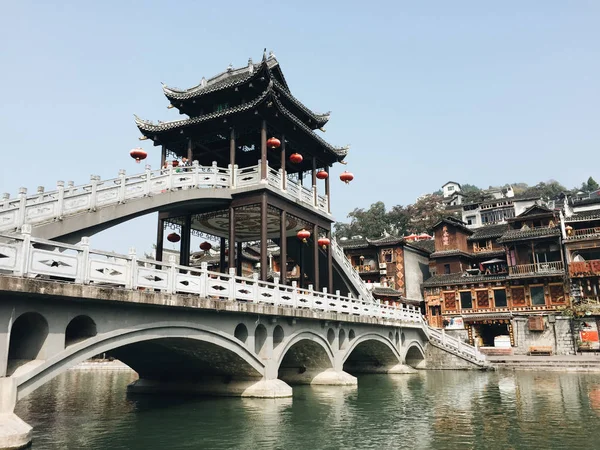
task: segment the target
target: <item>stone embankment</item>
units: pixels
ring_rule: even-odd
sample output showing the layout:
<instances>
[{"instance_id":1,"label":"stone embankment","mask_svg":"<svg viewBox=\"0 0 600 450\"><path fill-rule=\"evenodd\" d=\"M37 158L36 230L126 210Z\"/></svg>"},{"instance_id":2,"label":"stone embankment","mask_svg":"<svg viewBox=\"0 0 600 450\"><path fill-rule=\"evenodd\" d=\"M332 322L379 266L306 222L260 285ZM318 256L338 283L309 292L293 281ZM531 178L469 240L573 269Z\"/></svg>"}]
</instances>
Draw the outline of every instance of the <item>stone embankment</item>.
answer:
<instances>
[{"instance_id":1,"label":"stone embankment","mask_svg":"<svg viewBox=\"0 0 600 450\"><path fill-rule=\"evenodd\" d=\"M521 370L544 371L586 372L600 372L600 355L594 354L586 354L582 355L543 356L511 355L513 356L488 356L488 361L493 369L502 370Z\"/></svg>"}]
</instances>

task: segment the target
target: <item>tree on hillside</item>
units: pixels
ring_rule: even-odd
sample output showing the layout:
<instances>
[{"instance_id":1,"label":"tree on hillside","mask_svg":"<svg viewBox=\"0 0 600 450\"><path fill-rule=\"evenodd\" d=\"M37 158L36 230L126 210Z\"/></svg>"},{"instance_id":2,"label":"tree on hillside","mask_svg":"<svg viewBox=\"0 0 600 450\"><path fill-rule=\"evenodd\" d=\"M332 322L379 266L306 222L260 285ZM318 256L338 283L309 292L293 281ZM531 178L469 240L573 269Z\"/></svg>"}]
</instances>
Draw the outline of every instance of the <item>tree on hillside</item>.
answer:
<instances>
[{"instance_id":1,"label":"tree on hillside","mask_svg":"<svg viewBox=\"0 0 600 450\"><path fill-rule=\"evenodd\" d=\"M334 224L336 236L349 238L356 235L360 235L364 237L375 238L382 236L387 229L388 225L385 206L383 202L380 201L375 203L367 210L360 208L356 208L346 216L350 219L350 223L337 222Z\"/></svg>"},{"instance_id":2,"label":"tree on hillside","mask_svg":"<svg viewBox=\"0 0 600 450\"><path fill-rule=\"evenodd\" d=\"M538 195L543 198L550 199L554 199L560 197L561 194L571 192L556 180L549 180L546 182L541 182L534 186L527 189L524 193L524 195Z\"/></svg>"},{"instance_id":3,"label":"tree on hillside","mask_svg":"<svg viewBox=\"0 0 600 450\"><path fill-rule=\"evenodd\" d=\"M429 195L421 198L413 204L406 207L406 211L409 218L409 223L407 231L412 232L429 232L436 223L448 214L444 209L443 201L442 197L434 195Z\"/></svg>"},{"instance_id":4,"label":"tree on hillside","mask_svg":"<svg viewBox=\"0 0 600 450\"><path fill-rule=\"evenodd\" d=\"M587 193L594 192L600 189L600 185L590 176L587 181L588 182L583 182L580 190Z\"/></svg>"},{"instance_id":5,"label":"tree on hillside","mask_svg":"<svg viewBox=\"0 0 600 450\"><path fill-rule=\"evenodd\" d=\"M471 203L483 200L482 199L482 192L480 188L474 185L468 184L466 183L461 185L461 192L465 197L465 203Z\"/></svg>"}]
</instances>

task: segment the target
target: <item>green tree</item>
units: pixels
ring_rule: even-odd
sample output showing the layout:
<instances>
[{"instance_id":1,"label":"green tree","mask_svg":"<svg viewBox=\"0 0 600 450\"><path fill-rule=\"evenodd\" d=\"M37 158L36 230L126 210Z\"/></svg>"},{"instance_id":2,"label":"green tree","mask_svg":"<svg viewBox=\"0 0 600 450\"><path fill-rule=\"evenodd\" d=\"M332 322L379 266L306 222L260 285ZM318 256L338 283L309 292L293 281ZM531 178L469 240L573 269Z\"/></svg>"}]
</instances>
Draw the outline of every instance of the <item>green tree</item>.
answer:
<instances>
[{"instance_id":1,"label":"green tree","mask_svg":"<svg viewBox=\"0 0 600 450\"><path fill-rule=\"evenodd\" d=\"M409 218L409 222L408 231L417 233L425 231L427 232L431 231L432 227L444 217L448 215L448 213L444 208L443 199L441 196L433 195L429 195L420 198L418 201L413 204L406 207L406 211Z\"/></svg>"},{"instance_id":2,"label":"green tree","mask_svg":"<svg viewBox=\"0 0 600 450\"><path fill-rule=\"evenodd\" d=\"M561 194L571 192L556 180L550 180L546 182L541 182L534 186L527 189L524 193L526 195L538 195L543 198L549 199L553 199L558 198Z\"/></svg>"},{"instance_id":3,"label":"green tree","mask_svg":"<svg viewBox=\"0 0 600 450\"><path fill-rule=\"evenodd\" d=\"M588 182L583 182L581 187L581 191L588 193L598 191L596 190L600 189L600 185L590 176L587 181Z\"/></svg>"},{"instance_id":4,"label":"green tree","mask_svg":"<svg viewBox=\"0 0 600 450\"><path fill-rule=\"evenodd\" d=\"M380 201L375 203L367 210L360 208L356 208L346 216L351 219L349 224L336 221L334 226L336 236L345 237L351 237L355 235L359 235L370 238L377 238L381 236L387 231L388 225L385 206L383 202Z\"/></svg>"}]
</instances>

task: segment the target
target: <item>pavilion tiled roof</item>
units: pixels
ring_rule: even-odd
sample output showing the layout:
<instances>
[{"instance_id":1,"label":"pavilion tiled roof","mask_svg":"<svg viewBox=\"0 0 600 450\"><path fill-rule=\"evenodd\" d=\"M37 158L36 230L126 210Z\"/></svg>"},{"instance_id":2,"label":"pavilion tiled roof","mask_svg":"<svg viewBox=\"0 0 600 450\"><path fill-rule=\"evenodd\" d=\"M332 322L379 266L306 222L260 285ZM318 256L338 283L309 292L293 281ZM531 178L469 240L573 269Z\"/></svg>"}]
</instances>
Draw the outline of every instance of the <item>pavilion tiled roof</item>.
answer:
<instances>
[{"instance_id":1,"label":"pavilion tiled roof","mask_svg":"<svg viewBox=\"0 0 600 450\"><path fill-rule=\"evenodd\" d=\"M373 296L392 297L399 297L403 294L399 291L388 287L374 287L372 291Z\"/></svg>"},{"instance_id":2,"label":"pavilion tiled roof","mask_svg":"<svg viewBox=\"0 0 600 450\"><path fill-rule=\"evenodd\" d=\"M506 275L471 275L459 272L460 273L444 274L435 275L423 282L422 286L427 287L448 286L460 284L468 284L486 282L497 282L506 280Z\"/></svg>"},{"instance_id":3,"label":"pavilion tiled roof","mask_svg":"<svg viewBox=\"0 0 600 450\"><path fill-rule=\"evenodd\" d=\"M560 228L556 227L551 228L545 227L541 227L539 228L532 228L513 230L509 230L501 236L498 240L499 243L509 242L513 241L533 239L557 236L560 236L561 233Z\"/></svg>"},{"instance_id":4,"label":"pavilion tiled roof","mask_svg":"<svg viewBox=\"0 0 600 450\"><path fill-rule=\"evenodd\" d=\"M155 124L150 121L143 120L135 116L135 120L138 127L143 133L151 134L183 128L221 118L225 118L238 113L250 110L263 103L267 98L271 99L279 111L298 127L302 129L320 145L339 157L342 158L348 154L349 146L341 147L335 147L325 141L310 128L284 107L274 94L273 81L272 79L267 88L257 97L249 102L191 118L176 120Z\"/></svg>"},{"instance_id":5,"label":"pavilion tiled roof","mask_svg":"<svg viewBox=\"0 0 600 450\"><path fill-rule=\"evenodd\" d=\"M498 238L504 234L508 229L508 224L499 224L495 225L489 225L485 226L475 229L473 234L466 239L469 241L475 241L485 239L489 239Z\"/></svg>"},{"instance_id":6,"label":"pavilion tiled roof","mask_svg":"<svg viewBox=\"0 0 600 450\"><path fill-rule=\"evenodd\" d=\"M388 246L402 244L405 240L401 237L387 236L380 238L376 239L362 238L364 237L341 240L338 241L338 243L342 248L347 249L354 249L367 248L371 246L376 247Z\"/></svg>"},{"instance_id":7,"label":"pavilion tiled roof","mask_svg":"<svg viewBox=\"0 0 600 450\"><path fill-rule=\"evenodd\" d=\"M199 84L191 88L183 90L169 87L163 84L163 90L167 98L171 100L186 100L198 98L207 94L240 86L259 76L265 67L269 72L274 68L280 65L274 56L267 59L266 54L260 64L253 64L250 59L248 66L236 69L229 69L207 80L203 79ZM288 88L272 77L275 90L286 98L314 120L317 127L321 127L326 124L330 116L330 112L323 114L316 113L308 108L291 94Z\"/></svg>"},{"instance_id":8,"label":"pavilion tiled roof","mask_svg":"<svg viewBox=\"0 0 600 450\"><path fill-rule=\"evenodd\" d=\"M469 229L463 221L451 216L442 219L433 226L434 229L438 227L440 224L445 223L460 229L470 235L473 233L473 230Z\"/></svg>"}]
</instances>

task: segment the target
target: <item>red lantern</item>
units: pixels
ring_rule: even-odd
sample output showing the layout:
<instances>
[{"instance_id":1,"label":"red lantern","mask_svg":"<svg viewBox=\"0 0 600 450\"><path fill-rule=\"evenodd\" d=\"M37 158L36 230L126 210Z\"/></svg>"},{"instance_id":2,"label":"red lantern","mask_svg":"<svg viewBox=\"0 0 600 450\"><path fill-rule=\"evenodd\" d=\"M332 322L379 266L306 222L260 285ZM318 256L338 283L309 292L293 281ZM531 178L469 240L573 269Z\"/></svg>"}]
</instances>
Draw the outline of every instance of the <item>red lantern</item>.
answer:
<instances>
[{"instance_id":1,"label":"red lantern","mask_svg":"<svg viewBox=\"0 0 600 450\"><path fill-rule=\"evenodd\" d=\"M147 152L145 151L141 148L135 148L130 151L130 156L135 159L136 163L139 163L147 157Z\"/></svg>"},{"instance_id":2,"label":"red lantern","mask_svg":"<svg viewBox=\"0 0 600 450\"><path fill-rule=\"evenodd\" d=\"M322 170L318 172L317 171L316 177L319 179L323 180L327 179L329 175L328 174L326 171Z\"/></svg>"},{"instance_id":3,"label":"red lantern","mask_svg":"<svg viewBox=\"0 0 600 450\"><path fill-rule=\"evenodd\" d=\"M302 240L303 243L306 243L308 238L310 237L310 232L304 229L303 229L299 231L298 230L297 235L298 239Z\"/></svg>"},{"instance_id":4,"label":"red lantern","mask_svg":"<svg viewBox=\"0 0 600 450\"><path fill-rule=\"evenodd\" d=\"M303 160L303 158L301 154L297 153L292 153L289 158L292 163L297 164L301 163Z\"/></svg>"},{"instance_id":5,"label":"red lantern","mask_svg":"<svg viewBox=\"0 0 600 450\"><path fill-rule=\"evenodd\" d=\"M330 239L326 238L320 238L318 241L318 245L322 247L325 251L330 244Z\"/></svg>"},{"instance_id":6,"label":"red lantern","mask_svg":"<svg viewBox=\"0 0 600 450\"><path fill-rule=\"evenodd\" d=\"M204 251L209 251L212 247L212 245L208 242L205 241L200 244L200 249Z\"/></svg>"},{"instance_id":7,"label":"red lantern","mask_svg":"<svg viewBox=\"0 0 600 450\"><path fill-rule=\"evenodd\" d=\"M281 144L280 140L274 137L272 137L267 140L267 147L270 149L275 149L279 148Z\"/></svg>"},{"instance_id":8,"label":"red lantern","mask_svg":"<svg viewBox=\"0 0 600 450\"><path fill-rule=\"evenodd\" d=\"M176 233L171 233L167 236L167 240L170 242L175 243L180 241L181 237Z\"/></svg>"},{"instance_id":9,"label":"red lantern","mask_svg":"<svg viewBox=\"0 0 600 450\"><path fill-rule=\"evenodd\" d=\"M340 180L346 183L347 184L351 181L353 180L354 176L352 173L345 171L340 175Z\"/></svg>"}]
</instances>

